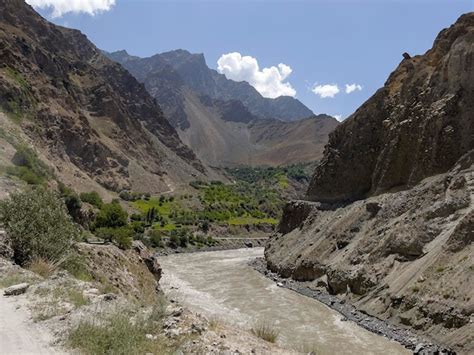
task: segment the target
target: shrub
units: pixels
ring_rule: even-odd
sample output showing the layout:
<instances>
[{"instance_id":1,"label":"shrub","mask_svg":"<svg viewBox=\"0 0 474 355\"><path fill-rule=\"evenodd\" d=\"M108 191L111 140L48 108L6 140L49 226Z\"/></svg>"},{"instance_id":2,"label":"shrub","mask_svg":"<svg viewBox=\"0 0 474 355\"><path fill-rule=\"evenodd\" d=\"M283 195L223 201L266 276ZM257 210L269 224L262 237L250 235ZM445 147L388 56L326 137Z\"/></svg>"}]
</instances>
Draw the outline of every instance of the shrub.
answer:
<instances>
[{"instance_id":1,"label":"shrub","mask_svg":"<svg viewBox=\"0 0 474 355\"><path fill-rule=\"evenodd\" d=\"M260 321L255 324L251 330L253 334L268 342L275 343L278 337L279 333L271 324L266 321Z\"/></svg>"},{"instance_id":2,"label":"shrub","mask_svg":"<svg viewBox=\"0 0 474 355\"><path fill-rule=\"evenodd\" d=\"M33 150L26 146L21 145L16 147L16 152L13 157L12 161L16 167L12 168L7 171L11 174L17 176L25 181L29 184L40 184L49 179L52 175L52 173L48 166L41 161Z\"/></svg>"},{"instance_id":3,"label":"shrub","mask_svg":"<svg viewBox=\"0 0 474 355\"><path fill-rule=\"evenodd\" d=\"M90 192L84 192L80 194L80 199L84 202L88 203L98 208L101 208L103 205L104 204L102 199L98 193L94 191Z\"/></svg>"},{"instance_id":4,"label":"shrub","mask_svg":"<svg viewBox=\"0 0 474 355\"><path fill-rule=\"evenodd\" d=\"M70 188L66 186L62 183L59 183L58 187L62 197L63 197L66 207L70 215L71 215L75 222L80 223L80 212L82 205L81 201L78 195Z\"/></svg>"},{"instance_id":5,"label":"shrub","mask_svg":"<svg viewBox=\"0 0 474 355\"><path fill-rule=\"evenodd\" d=\"M52 262L58 261L68 253L74 240L79 239L80 233L72 221L66 210L64 203L58 195L41 187L11 194L9 199L0 202L0 220L3 224L14 252L14 259L19 265L24 265L36 258L42 258Z\"/></svg>"},{"instance_id":6,"label":"shrub","mask_svg":"<svg viewBox=\"0 0 474 355\"><path fill-rule=\"evenodd\" d=\"M99 228L95 231L96 236L110 242L116 243L118 247L122 249L128 249L132 246L133 229L125 226L124 227L110 228L105 227Z\"/></svg>"},{"instance_id":7,"label":"shrub","mask_svg":"<svg viewBox=\"0 0 474 355\"><path fill-rule=\"evenodd\" d=\"M180 234L179 241L179 245L184 248L186 248L188 244L189 240L187 235L186 234L182 234L181 236Z\"/></svg>"},{"instance_id":8,"label":"shrub","mask_svg":"<svg viewBox=\"0 0 474 355\"><path fill-rule=\"evenodd\" d=\"M104 227L109 228L113 228L125 226L127 223L128 215L126 211L121 207L119 203L114 202L107 204L103 205L100 211L96 217L95 226L96 228L100 228Z\"/></svg>"},{"instance_id":9,"label":"shrub","mask_svg":"<svg viewBox=\"0 0 474 355\"><path fill-rule=\"evenodd\" d=\"M209 222L207 221L205 221L201 223L200 228L203 233L207 234L209 230Z\"/></svg>"},{"instance_id":10,"label":"shrub","mask_svg":"<svg viewBox=\"0 0 474 355\"><path fill-rule=\"evenodd\" d=\"M162 240L162 236L161 232L156 230L152 230L150 233L149 237L150 241L152 247L159 248L163 248L164 246L164 244Z\"/></svg>"},{"instance_id":11,"label":"shrub","mask_svg":"<svg viewBox=\"0 0 474 355\"><path fill-rule=\"evenodd\" d=\"M172 231L168 242L168 246L174 249L177 248L177 247L179 243L179 238L175 231Z\"/></svg>"}]
</instances>

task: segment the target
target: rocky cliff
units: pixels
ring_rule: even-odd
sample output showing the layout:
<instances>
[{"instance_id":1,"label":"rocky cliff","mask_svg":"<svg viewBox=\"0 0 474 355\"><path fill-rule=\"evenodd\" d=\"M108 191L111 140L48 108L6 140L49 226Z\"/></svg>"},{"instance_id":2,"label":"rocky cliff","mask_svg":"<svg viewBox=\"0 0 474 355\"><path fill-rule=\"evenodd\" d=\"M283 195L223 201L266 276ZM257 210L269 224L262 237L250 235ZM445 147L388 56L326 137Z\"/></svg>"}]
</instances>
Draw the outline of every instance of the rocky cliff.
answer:
<instances>
[{"instance_id":1,"label":"rocky cliff","mask_svg":"<svg viewBox=\"0 0 474 355\"><path fill-rule=\"evenodd\" d=\"M432 49L425 54L404 59L388 79L384 87L380 89L338 128L330 137L323 162L316 170L308 194L309 199L330 202L353 200L393 189L411 187L426 177L449 170L460 157L474 147L474 70L473 66L474 48L474 17L471 13L463 16L451 27L442 31L436 39Z\"/></svg>"},{"instance_id":2,"label":"rocky cliff","mask_svg":"<svg viewBox=\"0 0 474 355\"><path fill-rule=\"evenodd\" d=\"M363 311L404 327L408 327L436 342L452 347L461 353L474 352L473 324L474 298L472 283L474 275L474 145L473 108L474 98L474 12L462 16L454 25L440 33L433 46L426 54L404 60L381 89L331 134L322 162L316 169L306 197L312 202L296 201L287 206L277 234L270 241L265 251L268 267L284 276L306 283L309 287L327 292L353 303Z\"/></svg>"},{"instance_id":3,"label":"rocky cliff","mask_svg":"<svg viewBox=\"0 0 474 355\"><path fill-rule=\"evenodd\" d=\"M158 191L168 190L169 181L179 182L194 179L192 175L202 175L207 171L190 149L181 142L175 129L171 126L154 100L140 83L118 64L108 59L80 32L51 24L37 14L30 6L19 0L0 0L0 107L19 127L28 137L31 143L49 159L56 168L56 173L66 181L74 177L95 181L109 189L137 188Z\"/></svg>"}]
</instances>

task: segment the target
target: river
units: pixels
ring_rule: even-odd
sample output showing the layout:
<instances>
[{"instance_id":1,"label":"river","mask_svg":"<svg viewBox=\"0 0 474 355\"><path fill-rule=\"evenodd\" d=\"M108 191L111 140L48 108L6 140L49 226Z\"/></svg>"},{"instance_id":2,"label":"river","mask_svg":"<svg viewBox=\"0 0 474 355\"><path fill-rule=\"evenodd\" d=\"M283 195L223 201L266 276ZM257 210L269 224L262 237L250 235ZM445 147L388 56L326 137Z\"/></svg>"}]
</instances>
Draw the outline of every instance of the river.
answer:
<instances>
[{"instance_id":1,"label":"river","mask_svg":"<svg viewBox=\"0 0 474 355\"><path fill-rule=\"evenodd\" d=\"M410 352L397 343L370 332L349 321L341 321L342 316L318 301L278 286L249 266L248 262L254 258L263 256L263 248L179 254L159 258L163 270L163 277L160 283L165 293L193 311L200 313L210 319L214 318L227 323L250 329L256 322L263 321L271 324L280 331L277 343L284 347L296 350L317 349L317 354L409 354Z\"/></svg>"}]
</instances>

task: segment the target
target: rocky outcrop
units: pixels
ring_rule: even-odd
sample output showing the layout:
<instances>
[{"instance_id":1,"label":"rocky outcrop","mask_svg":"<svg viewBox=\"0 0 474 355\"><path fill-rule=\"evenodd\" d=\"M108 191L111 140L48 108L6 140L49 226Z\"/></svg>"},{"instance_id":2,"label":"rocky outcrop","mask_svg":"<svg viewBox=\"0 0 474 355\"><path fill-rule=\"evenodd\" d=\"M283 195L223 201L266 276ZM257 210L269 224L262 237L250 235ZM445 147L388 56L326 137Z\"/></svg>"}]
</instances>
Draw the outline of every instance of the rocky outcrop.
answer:
<instances>
[{"instance_id":1,"label":"rocky outcrop","mask_svg":"<svg viewBox=\"0 0 474 355\"><path fill-rule=\"evenodd\" d=\"M161 268L157 260L145 246L140 242L134 241L132 249L124 251L112 245L97 245L82 243L75 245L80 256L84 259L90 273L94 279L116 291L128 297L150 301L156 300L157 294L159 287L158 283L161 277Z\"/></svg>"},{"instance_id":2,"label":"rocky outcrop","mask_svg":"<svg viewBox=\"0 0 474 355\"><path fill-rule=\"evenodd\" d=\"M331 134L322 163L317 167L307 194L310 200L331 202L350 201L390 190L411 187L426 177L448 171L460 157L474 147L472 114L474 110L474 13L462 15L454 25L440 33L431 49L426 54L405 59L391 75L383 87Z\"/></svg>"},{"instance_id":3,"label":"rocky outcrop","mask_svg":"<svg viewBox=\"0 0 474 355\"><path fill-rule=\"evenodd\" d=\"M285 218L281 220L277 228L279 233L285 234L290 232L294 229L302 225L313 209L316 208L317 204L304 201L291 201L286 204L283 210L283 214Z\"/></svg>"},{"instance_id":4,"label":"rocky outcrop","mask_svg":"<svg viewBox=\"0 0 474 355\"><path fill-rule=\"evenodd\" d=\"M286 208L280 225L285 227L268 242L265 252L268 267L282 276L305 282L305 288L325 291L353 304L362 311L403 327L409 327L432 340L465 353L474 352L472 316L474 309L471 282L474 268L473 225L474 195L474 130L472 116L474 112L474 12L462 16L454 25L440 33L432 49L424 55L406 58L379 91L331 134L322 162L316 169L307 194L309 202L299 201L300 208Z\"/></svg>"}]
</instances>

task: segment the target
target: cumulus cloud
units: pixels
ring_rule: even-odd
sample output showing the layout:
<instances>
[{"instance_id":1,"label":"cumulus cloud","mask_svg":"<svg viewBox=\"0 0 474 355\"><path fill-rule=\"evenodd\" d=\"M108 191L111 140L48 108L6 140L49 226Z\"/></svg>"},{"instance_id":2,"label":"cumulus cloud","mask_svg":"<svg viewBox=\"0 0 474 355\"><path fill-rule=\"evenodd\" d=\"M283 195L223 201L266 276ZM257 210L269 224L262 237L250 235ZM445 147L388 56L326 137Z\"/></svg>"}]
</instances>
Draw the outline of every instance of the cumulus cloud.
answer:
<instances>
[{"instance_id":1,"label":"cumulus cloud","mask_svg":"<svg viewBox=\"0 0 474 355\"><path fill-rule=\"evenodd\" d=\"M218 66L217 70L229 79L236 81L246 81L251 85L263 96L269 98L275 98L281 96L290 96L295 97L296 91L286 80L292 72L291 67L281 63L276 66L260 69L256 58L249 56L242 56L239 52L234 52L221 55L217 62Z\"/></svg>"},{"instance_id":2,"label":"cumulus cloud","mask_svg":"<svg viewBox=\"0 0 474 355\"><path fill-rule=\"evenodd\" d=\"M52 11L51 16L54 18L60 17L65 14L70 12L77 13L81 12L86 13L90 15L95 15L98 13L110 10L115 4L117 0L26 0L26 2L35 8L46 9L51 9Z\"/></svg>"},{"instance_id":3,"label":"cumulus cloud","mask_svg":"<svg viewBox=\"0 0 474 355\"><path fill-rule=\"evenodd\" d=\"M354 83L352 84L345 84L345 90L346 94L349 94L357 90L357 91L361 91L362 90L362 86L358 84Z\"/></svg>"},{"instance_id":4,"label":"cumulus cloud","mask_svg":"<svg viewBox=\"0 0 474 355\"><path fill-rule=\"evenodd\" d=\"M342 117L342 115L337 114L333 116L335 117L333 118L337 118L335 119L340 122L344 120Z\"/></svg>"},{"instance_id":5,"label":"cumulus cloud","mask_svg":"<svg viewBox=\"0 0 474 355\"><path fill-rule=\"evenodd\" d=\"M337 84L325 84L323 85L314 85L312 89L311 90L314 94L318 95L322 98L334 98L340 91L340 90Z\"/></svg>"}]
</instances>

